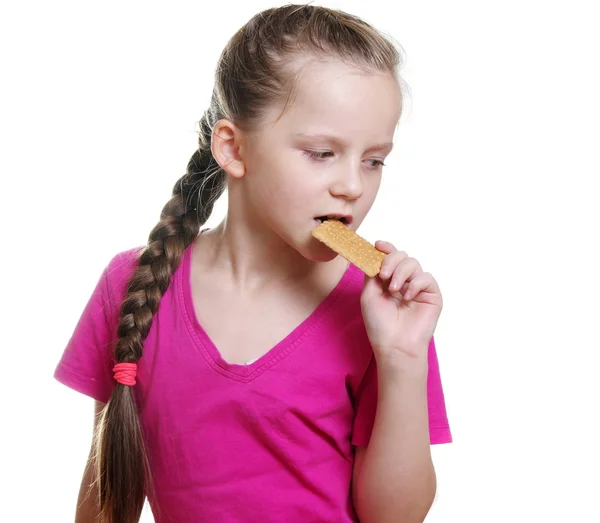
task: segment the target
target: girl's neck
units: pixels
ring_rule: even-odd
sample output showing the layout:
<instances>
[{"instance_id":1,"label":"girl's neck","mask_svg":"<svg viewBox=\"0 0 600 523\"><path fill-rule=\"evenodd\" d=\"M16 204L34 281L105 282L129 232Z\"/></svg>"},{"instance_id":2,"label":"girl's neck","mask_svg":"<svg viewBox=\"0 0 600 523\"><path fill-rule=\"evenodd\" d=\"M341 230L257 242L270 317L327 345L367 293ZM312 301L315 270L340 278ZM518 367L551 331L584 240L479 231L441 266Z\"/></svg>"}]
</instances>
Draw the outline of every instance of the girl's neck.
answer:
<instances>
[{"instance_id":1,"label":"girl's neck","mask_svg":"<svg viewBox=\"0 0 600 523\"><path fill-rule=\"evenodd\" d=\"M348 267L348 262L339 256L328 262L316 262L305 259L295 250L280 240L279 244L255 245L256 236L244 231L235 231L227 226L225 219L217 227L205 231L196 238L193 248L194 273L216 278L224 286L234 288L240 293L251 294L261 291L294 285L319 287L338 280Z\"/></svg>"}]
</instances>

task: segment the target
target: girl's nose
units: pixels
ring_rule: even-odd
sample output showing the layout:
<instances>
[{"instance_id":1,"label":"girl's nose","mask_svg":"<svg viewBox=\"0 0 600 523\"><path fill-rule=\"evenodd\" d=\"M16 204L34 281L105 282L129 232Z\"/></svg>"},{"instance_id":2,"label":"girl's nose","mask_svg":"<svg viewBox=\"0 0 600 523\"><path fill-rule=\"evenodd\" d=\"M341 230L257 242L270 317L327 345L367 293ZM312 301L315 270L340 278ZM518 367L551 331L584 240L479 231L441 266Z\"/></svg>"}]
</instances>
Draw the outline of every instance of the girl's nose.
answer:
<instances>
[{"instance_id":1,"label":"girl's nose","mask_svg":"<svg viewBox=\"0 0 600 523\"><path fill-rule=\"evenodd\" d=\"M363 183L360 162L357 166L355 162L348 162L343 165L341 165L334 179L331 184L330 191L332 195L349 199L357 199L363 194Z\"/></svg>"}]
</instances>

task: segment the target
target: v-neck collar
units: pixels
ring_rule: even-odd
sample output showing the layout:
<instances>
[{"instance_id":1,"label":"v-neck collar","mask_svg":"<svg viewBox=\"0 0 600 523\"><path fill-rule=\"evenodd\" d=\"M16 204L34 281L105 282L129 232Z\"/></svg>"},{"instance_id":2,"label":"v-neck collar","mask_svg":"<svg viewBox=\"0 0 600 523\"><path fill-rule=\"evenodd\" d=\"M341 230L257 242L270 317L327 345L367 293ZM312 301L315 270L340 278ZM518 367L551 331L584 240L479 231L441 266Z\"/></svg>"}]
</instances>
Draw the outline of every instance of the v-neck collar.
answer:
<instances>
[{"instance_id":1,"label":"v-neck collar","mask_svg":"<svg viewBox=\"0 0 600 523\"><path fill-rule=\"evenodd\" d=\"M333 289L321 302L310 315L265 354L249 364L237 364L229 363L223 359L218 349L198 320L192 299L191 282L191 267L194 242L184 251L181 263L181 270L176 273L176 283L179 307L190 336L206 361L216 372L224 376L237 381L248 382L252 381L288 355L305 341L308 336L326 316L332 305L336 302L357 276L358 268L350 264L337 284Z\"/></svg>"}]
</instances>

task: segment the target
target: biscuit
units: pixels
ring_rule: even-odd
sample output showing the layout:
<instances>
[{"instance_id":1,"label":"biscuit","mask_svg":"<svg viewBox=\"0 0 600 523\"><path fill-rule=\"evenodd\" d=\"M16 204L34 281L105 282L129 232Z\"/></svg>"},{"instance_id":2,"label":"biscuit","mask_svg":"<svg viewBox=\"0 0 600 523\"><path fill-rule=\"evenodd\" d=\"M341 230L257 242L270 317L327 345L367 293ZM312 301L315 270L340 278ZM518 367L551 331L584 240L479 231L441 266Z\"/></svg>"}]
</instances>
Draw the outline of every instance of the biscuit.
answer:
<instances>
[{"instance_id":1,"label":"biscuit","mask_svg":"<svg viewBox=\"0 0 600 523\"><path fill-rule=\"evenodd\" d=\"M380 271L382 262L386 254L378 250L370 243L350 229L340 221L331 219L323 222L311 232L312 236L320 241L342 256L351 263L355 265L370 277L375 277Z\"/></svg>"}]
</instances>

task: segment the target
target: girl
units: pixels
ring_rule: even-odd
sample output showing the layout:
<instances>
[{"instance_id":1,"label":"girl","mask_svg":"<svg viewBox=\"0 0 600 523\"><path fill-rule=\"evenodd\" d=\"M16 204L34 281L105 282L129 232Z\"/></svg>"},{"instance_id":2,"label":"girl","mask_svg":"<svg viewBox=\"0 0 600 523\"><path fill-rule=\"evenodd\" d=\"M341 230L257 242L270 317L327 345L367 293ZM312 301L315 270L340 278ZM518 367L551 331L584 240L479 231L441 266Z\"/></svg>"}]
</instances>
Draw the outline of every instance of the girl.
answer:
<instances>
[{"instance_id":1,"label":"girl","mask_svg":"<svg viewBox=\"0 0 600 523\"><path fill-rule=\"evenodd\" d=\"M211 104L200 121L199 144L145 246L118 253L105 268L55 372L57 380L96 399L95 436L80 494L76 521L138 522L146 496L157 522L412 522L423 521L434 499L436 484L429 444L451 442L433 336L443 302L437 283L415 260L385 241L375 245L387 254L378 277L370 278L310 235L321 219L334 216L357 230L374 202L401 113L403 97L399 76L400 54L390 42L364 21L342 12L309 5L291 5L258 13L232 37L220 57ZM228 189L227 217L215 229L202 229L224 188Z\"/></svg>"}]
</instances>

